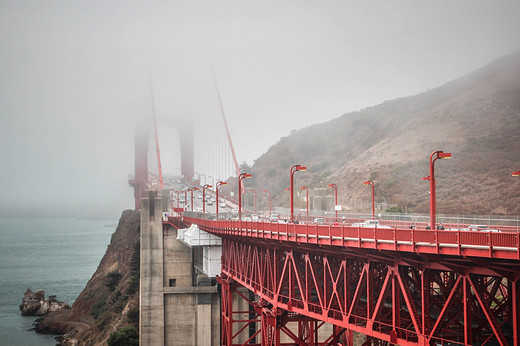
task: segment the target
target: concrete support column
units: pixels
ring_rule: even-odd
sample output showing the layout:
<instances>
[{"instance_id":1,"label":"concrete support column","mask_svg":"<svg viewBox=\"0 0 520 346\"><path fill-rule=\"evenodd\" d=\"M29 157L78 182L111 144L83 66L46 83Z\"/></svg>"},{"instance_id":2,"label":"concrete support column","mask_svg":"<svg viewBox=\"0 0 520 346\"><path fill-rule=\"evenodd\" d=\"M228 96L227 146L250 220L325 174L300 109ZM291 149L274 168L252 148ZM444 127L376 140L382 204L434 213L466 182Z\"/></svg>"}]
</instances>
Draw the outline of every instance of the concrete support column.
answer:
<instances>
[{"instance_id":1,"label":"concrete support column","mask_svg":"<svg viewBox=\"0 0 520 346\"><path fill-rule=\"evenodd\" d=\"M162 198L158 195L156 191L146 191L146 197L141 200L141 231L140 235L141 239L140 276L140 295L139 342L140 346L160 346L164 345L164 305L163 272L163 235L162 212Z\"/></svg>"},{"instance_id":2,"label":"concrete support column","mask_svg":"<svg viewBox=\"0 0 520 346\"><path fill-rule=\"evenodd\" d=\"M197 345L212 345L212 321L214 317L212 314L212 308L211 304L197 304Z\"/></svg>"}]
</instances>

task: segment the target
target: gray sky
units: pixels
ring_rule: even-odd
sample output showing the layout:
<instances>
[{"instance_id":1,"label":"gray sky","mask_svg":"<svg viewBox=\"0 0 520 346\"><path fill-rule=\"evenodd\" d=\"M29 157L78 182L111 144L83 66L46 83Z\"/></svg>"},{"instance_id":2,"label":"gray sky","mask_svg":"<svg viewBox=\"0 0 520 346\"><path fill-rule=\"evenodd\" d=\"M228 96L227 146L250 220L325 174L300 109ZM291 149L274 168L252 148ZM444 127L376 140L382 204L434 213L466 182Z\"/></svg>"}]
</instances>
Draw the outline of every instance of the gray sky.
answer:
<instances>
[{"instance_id":1,"label":"gray sky","mask_svg":"<svg viewBox=\"0 0 520 346\"><path fill-rule=\"evenodd\" d=\"M17 210L46 212L60 209L78 215L106 214L116 217L122 209L133 207L132 191L127 184L127 175L133 171L133 129L136 116L151 115L149 72L152 76L157 115L199 118L217 110L211 78L210 61L214 67L239 162L246 161L251 164L281 137L296 129L335 118L343 114L399 97L420 93L466 74L498 57L520 49L520 2L495 0L403 1L127 1L0 1L0 152L1 174L0 189L2 214Z\"/></svg>"}]
</instances>

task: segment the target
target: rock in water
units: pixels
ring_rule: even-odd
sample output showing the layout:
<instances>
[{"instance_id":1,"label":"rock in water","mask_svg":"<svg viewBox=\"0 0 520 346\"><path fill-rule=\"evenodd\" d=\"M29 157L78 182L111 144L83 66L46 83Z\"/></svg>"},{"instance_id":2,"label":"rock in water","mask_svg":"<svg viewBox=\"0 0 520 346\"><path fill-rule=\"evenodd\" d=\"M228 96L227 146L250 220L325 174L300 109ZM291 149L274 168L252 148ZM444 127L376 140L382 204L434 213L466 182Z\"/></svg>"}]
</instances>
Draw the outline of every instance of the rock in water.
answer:
<instances>
[{"instance_id":1,"label":"rock in water","mask_svg":"<svg viewBox=\"0 0 520 346\"><path fill-rule=\"evenodd\" d=\"M41 316L46 314L49 312L61 310L70 308L68 304L60 301L56 301L56 296L50 295L48 301L45 297L45 294L43 290L38 290L34 293L29 287L23 296L22 303L19 308L22 312L22 316Z\"/></svg>"}]
</instances>

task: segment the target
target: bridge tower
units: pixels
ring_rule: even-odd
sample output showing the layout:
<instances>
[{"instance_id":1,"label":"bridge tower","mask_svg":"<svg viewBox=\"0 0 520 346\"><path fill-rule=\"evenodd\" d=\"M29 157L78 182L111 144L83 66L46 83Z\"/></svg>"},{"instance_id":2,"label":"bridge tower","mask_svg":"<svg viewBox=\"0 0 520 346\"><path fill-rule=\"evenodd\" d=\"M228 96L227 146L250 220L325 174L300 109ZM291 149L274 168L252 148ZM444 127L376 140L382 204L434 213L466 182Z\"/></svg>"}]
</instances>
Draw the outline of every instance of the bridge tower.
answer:
<instances>
[{"instance_id":1,"label":"bridge tower","mask_svg":"<svg viewBox=\"0 0 520 346\"><path fill-rule=\"evenodd\" d=\"M135 172L134 176L129 178L129 185L134 188L135 210L141 210L141 198L143 198L148 184L148 154L150 134L152 130L152 119L147 119L143 118L136 124L135 135ZM191 122L179 119L161 119L161 125L170 127L174 127L178 131L179 137L181 156L181 174L186 181L192 181L194 174L194 134L193 125Z\"/></svg>"}]
</instances>

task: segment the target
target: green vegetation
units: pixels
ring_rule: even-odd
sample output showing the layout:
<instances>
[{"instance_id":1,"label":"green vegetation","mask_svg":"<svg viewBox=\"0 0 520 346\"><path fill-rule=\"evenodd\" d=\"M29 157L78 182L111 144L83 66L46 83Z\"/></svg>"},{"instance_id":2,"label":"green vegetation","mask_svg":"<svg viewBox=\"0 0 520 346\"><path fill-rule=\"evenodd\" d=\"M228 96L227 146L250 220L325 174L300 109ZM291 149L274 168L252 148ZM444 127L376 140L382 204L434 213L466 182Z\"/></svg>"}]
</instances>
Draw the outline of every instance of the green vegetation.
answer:
<instances>
[{"instance_id":1,"label":"green vegetation","mask_svg":"<svg viewBox=\"0 0 520 346\"><path fill-rule=\"evenodd\" d=\"M90 312L90 315L96 320L108 310L108 308L106 302L108 296L109 295L105 294L101 297L94 303L92 308Z\"/></svg>"},{"instance_id":2,"label":"green vegetation","mask_svg":"<svg viewBox=\"0 0 520 346\"><path fill-rule=\"evenodd\" d=\"M113 306L113 311L118 314L122 312L128 301L128 296L120 296L115 302Z\"/></svg>"},{"instance_id":3,"label":"green vegetation","mask_svg":"<svg viewBox=\"0 0 520 346\"><path fill-rule=\"evenodd\" d=\"M96 326L102 331L104 330L106 326L110 325L110 323L112 320L113 315L110 311L106 311L96 322Z\"/></svg>"},{"instance_id":4,"label":"green vegetation","mask_svg":"<svg viewBox=\"0 0 520 346\"><path fill-rule=\"evenodd\" d=\"M132 254L130 262L131 272L131 278L127 289L126 294L131 296L139 290L140 274L140 242L136 240Z\"/></svg>"},{"instance_id":5,"label":"green vegetation","mask_svg":"<svg viewBox=\"0 0 520 346\"><path fill-rule=\"evenodd\" d=\"M107 341L107 346L133 346L133 345L137 346L139 343L139 337L137 329L133 326L126 326L115 332L111 333Z\"/></svg>"},{"instance_id":6,"label":"green vegetation","mask_svg":"<svg viewBox=\"0 0 520 346\"><path fill-rule=\"evenodd\" d=\"M244 161L240 164L239 168L240 170L240 172L244 172L248 173L251 172L251 166L246 163L248 162Z\"/></svg>"},{"instance_id":7,"label":"green vegetation","mask_svg":"<svg viewBox=\"0 0 520 346\"><path fill-rule=\"evenodd\" d=\"M139 320L139 308L137 307L135 308L133 308L128 311L127 315L129 322L137 324Z\"/></svg>"},{"instance_id":8,"label":"green vegetation","mask_svg":"<svg viewBox=\"0 0 520 346\"><path fill-rule=\"evenodd\" d=\"M404 212L401 207L397 206L392 206L394 207L390 207L385 210L385 212L390 213L404 213Z\"/></svg>"},{"instance_id":9,"label":"green vegetation","mask_svg":"<svg viewBox=\"0 0 520 346\"><path fill-rule=\"evenodd\" d=\"M110 291L114 291L117 286L119 283L123 275L116 271L107 273L105 285Z\"/></svg>"}]
</instances>

